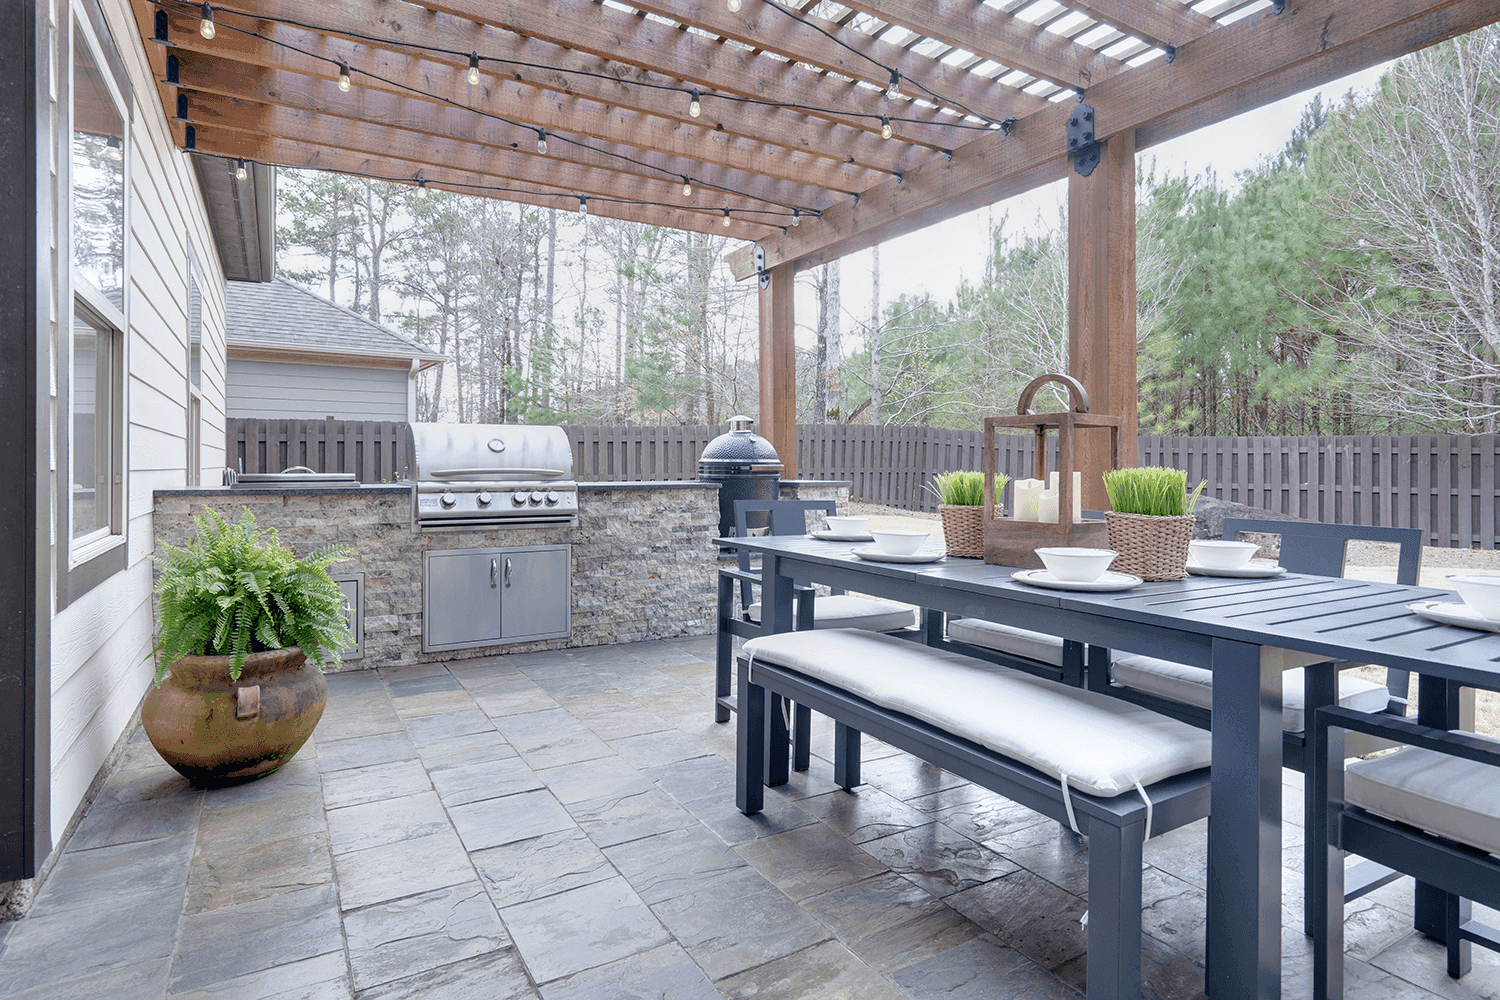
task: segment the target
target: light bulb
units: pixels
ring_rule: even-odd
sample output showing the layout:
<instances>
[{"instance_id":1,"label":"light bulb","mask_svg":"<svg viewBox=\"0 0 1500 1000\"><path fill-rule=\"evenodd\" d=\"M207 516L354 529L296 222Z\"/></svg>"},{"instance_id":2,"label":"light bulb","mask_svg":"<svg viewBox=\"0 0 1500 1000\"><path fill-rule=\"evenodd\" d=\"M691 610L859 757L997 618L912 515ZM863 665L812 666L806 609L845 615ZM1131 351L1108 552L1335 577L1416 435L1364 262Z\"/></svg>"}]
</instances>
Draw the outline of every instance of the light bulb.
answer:
<instances>
[{"instance_id":1,"label":"light bulb","mask_svg":"<svg viewBox=\"0 0 1500 1000\"><path fill-rule=\"evenodd\" d=\"M793 209L791 224L794 227L799 227L801 221L799 209Z\"/></svg>"},{"instance_id":2,"label":"light bulb","mask_svg":"<svg viewBox=\"0 0 1500 1000\"><path fill-rule=\"evenodd\" d=\"M124 158L122 141L119 137L109 136L106 141L106 146L105 155L111 160L115 162L122 162Z\"/></svg>"},{"instance_id":3,"label":"light bulb","mask_svg":"<svg viewBox=\"0 0 1500 1000\"><path fill-rule=\"evenodd\" d=\"M477 53L473 53L469 58L469 68L467 74L467 80L470 85L478 85L480 81L479 64Z\"/></svg>"},{"instance_id":4,"label":"light bulb","mask_svg":"<svg viewBox=\"0 0 1500 1000\"><path fill-rule=\"evenodd\" d=\"M691 95L689 109L690 116L696 118L701 115L701 108L700 95L697 90L692 90Z\"/></svg>"},{"instance_id":5,"label":"light bulb","mask_svg":"<svg viewBox=\"0 0 1500 1000\"><path fill-rule=\"evenodd\" d=\"M545 130L539 130L536 146L537 153L544 155L548 153L548 147Z\"/></svg>"},{"instance_id":6,"label":"light bulb","mask_svg":"<svg viewBox=\"0 0 1500 1000\"><path fill-rule=\"evenodd\" d=\"M236 165L235 176L237 180L242 181L247 179L248 173L246 163L243 158L239 158Z\"/></svg>"},{"instance_id":7,"label":"light bulb","mask_svg":"<svg viewBox=\"0 0 1500 1000\"><path fill-rule=\"evenodd\" d=\"M685 177L683 179L683 185L682 192L684 197L692 197L693 189L689 178Z\"/></svg>"},{"instance_id":8,"label":"light bulb","mask_svg":"<svg viewBox=\"0 0 1500 1000\"><path fill-rule=\"evenodd\" d=\"M728 208L724 212L722 224L725 228L731 226L731 219Z\"/></svg>"},{"instance_id":9,"label":"light bulb","mask_svg":"<svg viewBox=\"0 0 1500 1000\"><path fill-rule=\"evenodd\" d=\"M425 179L418 178L417 198L425 201L428 197L428 191Z\"/></svg>"},{"instance_id":10,"label":"light bulb","mask_svg":"<svg viewBox=\"0 0 1500 1000\"><path fill-rule=\"evenodd\" d=\"M578 213L582 215L588 215L587 201L586 197L580 196L579 201Z\"/></svg>"},{"instance_id":11,"label":"light bulb","mask_svg":"<svg viewBox=\"0 0 1500 1000\"><path fill-rule=\"evenodd\" d=\"M727 6L729 11L733 13L738 13L742 8L742 0L727 0Z\"/></svg>"},{"instance_id":12,"label":"light bulb","mask_svg":"<svg viewBox=\"0 0 1500 1000\"><path fill-rule=\"evenodd\" d=\"M886 115L881 117L882 125L881 132L882 138L888 140L892 138L893 132L890 120Z\"/></svg>"},{"instance_id":13,"label":"light bulb","mask_svg":"<svg viewBox=\"0 0 1500 1000\"><path fill-rule=\"evenodd\" d=\"M341 91L346 93L350 91L351 87L350 70L346 62L339 60L339 69L338 86Z\"/></svg>"},{"instance_id":14,"label":"light bulb","mask_svg":"<svg viewBox=\"0 0 1500 1000\"><path fill-rule=\"evenodd\" d=\"M892 69L890 72L890 81L885 95L888 100L900 100L903 96L899 83L900 75L898 71Z\"/></svg>"},{"instance_id":15,"label":"light bulb","mask_svg":"<svg viewBox=\"0 0 1500 1000\"><path fill-rule=\"evenodd\" d=\"M202 14L200 22L200 33L204 39L211 40L215 37L216 33L213 10L208 3L203 3L201 10Z\"/></svg>"}]
</instances>

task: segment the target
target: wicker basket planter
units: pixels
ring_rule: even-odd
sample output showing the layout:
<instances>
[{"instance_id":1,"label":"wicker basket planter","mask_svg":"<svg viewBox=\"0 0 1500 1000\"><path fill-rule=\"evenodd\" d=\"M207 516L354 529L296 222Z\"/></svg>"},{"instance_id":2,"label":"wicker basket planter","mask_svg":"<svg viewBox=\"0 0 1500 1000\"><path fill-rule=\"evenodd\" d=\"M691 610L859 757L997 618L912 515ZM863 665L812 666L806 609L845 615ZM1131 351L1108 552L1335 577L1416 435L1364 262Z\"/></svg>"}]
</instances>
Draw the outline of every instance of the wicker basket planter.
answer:
<instances>
[{"instance_id":1,"label":"wicker basket planter","mask_svg":"<svg viewBox=\"0 0 1500 1000\"><path fill-rule=\"evenodd\" d=\"M954 505L940 504L938 508L943 529L947 554L953 556L978 559L984 557L984 507L980 505ZM998 502L995 506L995 517L1000 516L1001 506Z\"/></svg>"},{"instance_id":2,"label":"wicker basket planter","mask_svg":"<svg viewBox=\"0 0 1500 1000\"><path fill-rule=\"evenodd\" d=\"M1146 581L1164 581L1185 579L1189 543L1192 537L1195 520L1193 516L1159 516L1107 511L1106 516L1109 547L1120 554L1109 568L1116 572L1132 574Z\"/></svg>"}]
</instances>

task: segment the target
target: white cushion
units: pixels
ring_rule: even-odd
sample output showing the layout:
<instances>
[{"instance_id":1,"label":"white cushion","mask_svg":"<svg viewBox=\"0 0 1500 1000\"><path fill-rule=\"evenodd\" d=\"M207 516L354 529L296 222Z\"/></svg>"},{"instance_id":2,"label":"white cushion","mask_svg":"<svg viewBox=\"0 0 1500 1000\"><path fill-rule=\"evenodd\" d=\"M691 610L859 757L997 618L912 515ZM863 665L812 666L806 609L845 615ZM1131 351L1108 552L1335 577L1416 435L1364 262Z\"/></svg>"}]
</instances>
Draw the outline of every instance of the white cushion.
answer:
<instances>
[{"instance_id":1,"label":"white cushion","mask_svg":"<svg viewBox=\"0 0 1500 1000\"><path fill-rule=\"evenodd\" d=\"M1349 763L1345 774L1345 799L1349 803L1400 822L1494 853L1500 853L1500 767L1474 762L1417 747L1406 747L1391 755ZM1500 748L1500 740L1480 736Z\"/></svg>"},{"instance_id":2,"label":"white cushion","mask_svg":"<svg viewBox=\"0 0 1500 1000\"><path fill-rule=\"evenodd\" d=\"M980 619L967 618L950 621L947 628L950 638L1012 655L1061 667L1063 663L1063 638Z\"/></svg>"},{"instance_id":3,"label":"white cushion","mask_svg":"<svg viewBox=\"0 0 1500 1000\"><path fill-rule=\"evenodd\" d=\"M885 601L846 595L824 595L814 600L814 624L816 628L855 628L881 632L898 630L916 625L915 609ZM758 624L761 617L761 603L756 601L747 608L747 617ZM794 598L794 615L796 603Z\"/></svg>"},{"instance_id":4,"label":"white cushion","mask_svg":"<svg viewBox=\"0 0 1500 1000\"><path fill-rule=\"evenodd\" d=\"M1149 656L1119 654L1114 659L1113 680L1120 685L1206 709L1212 709L1212 675L1209 670ZM1384 710L1389 701L1389 691L1382 685L1346 674L1339 674L1339 705L1355 710L1372 713ZM1295 668L1283 672L1283 729L1288 732L1301 732L1305 730L1304 668Z\"/></svg>"},{"instance_id":5,"label":"white cushion","mask_svg":"<svg viewBox=\"0 0 1500 1000\"><path fill-rule=\"evenodd\" d=\"M1108 798L1173 775L1209 766L1211 734L1121 700L1035 677L1013 669L883 635L847 629L782 634L755 638L744 644L752 663L767 661L827 682L878 705L913 716L1057 778L1067 774L1070 787Z\"/></svg>"}]
</instances>

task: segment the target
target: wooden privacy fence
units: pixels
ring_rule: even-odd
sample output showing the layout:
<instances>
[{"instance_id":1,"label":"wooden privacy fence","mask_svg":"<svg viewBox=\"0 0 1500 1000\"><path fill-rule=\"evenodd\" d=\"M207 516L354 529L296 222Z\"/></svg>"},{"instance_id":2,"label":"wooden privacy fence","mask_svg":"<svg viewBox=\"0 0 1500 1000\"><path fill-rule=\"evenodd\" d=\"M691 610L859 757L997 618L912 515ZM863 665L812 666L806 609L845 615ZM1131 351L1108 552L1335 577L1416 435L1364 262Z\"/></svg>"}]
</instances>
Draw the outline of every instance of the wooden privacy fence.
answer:
<instances>
[{"instance_id":1,"label":"wooden privacy fence","mask_svg":"<svg viewBox=\"0 0 1500 1000\"><path fill-rule=\"evenodd\" d=\"M1500 436L1424 436L1336 437L1140 437L1137 462L1185 469L1191 484L1206 479L1208 496L1319 521L1422 528L1433 546L1495 548L1500 511L1495 468ZM801 478L848 480L854 497L909 510L935 511L937 500L922 486L943 471L981 468L982 433L927 427L881 427L828 424L798 426L798 474ZM250 473L303 465L318 471L354 472L362 483L390 482L407 474L413 465L405 423L231 419L226 423L229 464ZM566 426L574 457L574 476L581 481L653 481L695 479L700 452L728 425L649 426ZM1028 435L997 435L997 468L1018 479L1031 475L1033 439ZM1055 436L1048 465L1055 467Z\"/></svg>"}]
</instances>

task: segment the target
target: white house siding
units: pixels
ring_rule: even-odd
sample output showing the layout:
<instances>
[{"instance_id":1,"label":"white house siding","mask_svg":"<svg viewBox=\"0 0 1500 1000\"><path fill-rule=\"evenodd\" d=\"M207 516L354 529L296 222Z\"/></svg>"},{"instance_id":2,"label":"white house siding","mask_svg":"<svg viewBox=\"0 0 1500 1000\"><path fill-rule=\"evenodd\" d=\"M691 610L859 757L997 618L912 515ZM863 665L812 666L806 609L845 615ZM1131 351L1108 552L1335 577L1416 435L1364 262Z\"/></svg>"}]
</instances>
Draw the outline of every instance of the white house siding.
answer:
<instances>
[{"instance_id":1,"label":"white house siding","mask_svg":"<svg viewBox=\"0 0 1500 1000\"><path fill-rule=\"evenodd\" d=\"M343 365L281 362L230 357L227 362L227 415L232 418L285 419L323 419L330 416L340 419L394 421L408 421L409 368L380 368Z\"/></svg>"},{"instance_id":2,"label":"white house siding","mask_svg":"<svg viewBox=\"0 0 1500 1000\"><path fill-rule=\"evenodd\" d=\"M189 247L193 247L203 271L202 467L211 469L223 463L224 415L224 277L208 226L207 215L189 160L175 148L127 0L101 0L111 31L129 72L135 99L129 156L127 280L125 495L128 545L127 569L74 601L52 619L51 646L51 763L50 828L54 842L70 821L111 750L128 725L151 676L148 654L153 644L151 573L153 490L185 486L188 385L187 298ZM70 32L66 0L52 0L56 44L63 47ZM66 127L66 114L53 104L54 132ZM55 410L54 436L65 432L66 416ZM54 315L64 321L69 302L60 295ZM58 73L66 72L65 48L58 48ZM53 323L52 354L57 357L57 322ZM67 555L53 550L54 567ZM54 248L54 277L60 261Z\"/></svg>"}]
</instances>

